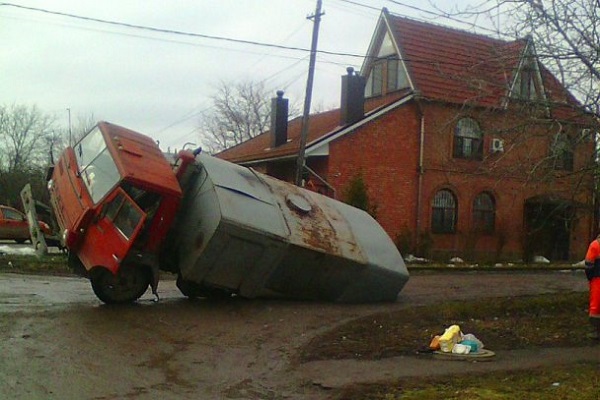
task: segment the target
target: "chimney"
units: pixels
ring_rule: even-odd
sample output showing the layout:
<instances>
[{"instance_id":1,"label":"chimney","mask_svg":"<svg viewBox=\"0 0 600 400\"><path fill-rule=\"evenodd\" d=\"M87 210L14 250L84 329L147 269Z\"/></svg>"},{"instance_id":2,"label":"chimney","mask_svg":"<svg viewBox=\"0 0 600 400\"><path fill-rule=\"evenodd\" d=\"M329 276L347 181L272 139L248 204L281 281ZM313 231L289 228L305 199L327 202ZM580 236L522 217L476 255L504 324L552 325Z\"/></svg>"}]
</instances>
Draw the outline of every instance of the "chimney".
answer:
<instances>
[{"instance_id":1,"label":"chimney","mask_svg":"<svg viewBox=\"0 0 600 400\"><path fill-rule=\"evenodd\" d=\"M341 125L351 124L363 118L364 114L364 97L365 81L364 77L354 73L354 69L351 67L347 68L348 75L342 76L341 101Z\"/></svg>"},{"instance_id":2,"label":"chimney","mask_svg":"<svg viewBox=\"0 0 600 400\"><path fill-rule=\"evenodd\" d=\"M288 99L284 99L283 96L284 92L280 90L276 92L278 97L271 99L271 125L270 129L271 133L271 149L287 143L288 113Z\"/></svg>"}]
</instances>

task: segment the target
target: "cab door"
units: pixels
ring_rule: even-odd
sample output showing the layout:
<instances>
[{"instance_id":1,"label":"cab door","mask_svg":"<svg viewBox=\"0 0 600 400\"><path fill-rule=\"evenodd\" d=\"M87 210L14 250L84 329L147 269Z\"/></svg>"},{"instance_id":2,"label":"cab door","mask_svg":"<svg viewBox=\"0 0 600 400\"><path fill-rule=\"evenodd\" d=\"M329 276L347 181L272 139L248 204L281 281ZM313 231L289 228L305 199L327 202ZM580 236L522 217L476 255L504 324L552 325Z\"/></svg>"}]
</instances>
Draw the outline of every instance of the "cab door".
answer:
<instances>
[{"instance_id":1,"label":"cab door","mask_svg":"<svg viewBox=\"0 0 600 400\"><path fill-rule=\"evenodd\" d=\"M147 216L133 200L121 188L117 188L114 192L110 194L102 204L92 222L88 228L81 247L78 252L79 258L88 270L96 266L103 266L115 274L129 252L145 221Z\"/></svg>"}]
</instances>

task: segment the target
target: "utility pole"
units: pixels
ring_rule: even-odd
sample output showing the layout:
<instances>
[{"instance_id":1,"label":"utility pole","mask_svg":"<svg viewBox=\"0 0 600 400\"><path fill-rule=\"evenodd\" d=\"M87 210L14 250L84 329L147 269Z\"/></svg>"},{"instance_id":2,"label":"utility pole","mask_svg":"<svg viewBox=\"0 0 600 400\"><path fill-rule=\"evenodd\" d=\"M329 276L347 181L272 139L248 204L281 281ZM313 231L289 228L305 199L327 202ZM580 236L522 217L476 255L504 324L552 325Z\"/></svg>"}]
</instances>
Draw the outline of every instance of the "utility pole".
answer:
<instances>
[{"instance_id":1,"label":"utility pole","mask_svg":"<svg viewBox=\"0 0 600 400\"><path fill-rule=\"evenodd\" d=\"M314 19L309 67L303 112L302 125L296 171L295 182L296 186L301 186L302 180L302 176L305 160L305 151L309 127L309 117L311 105L312 90L313 84L318 40L319 28L321 17L325 13L321 13L322 0L317 0L315 13L307 18L310 19Z\"/></svg>"}]
</instances>

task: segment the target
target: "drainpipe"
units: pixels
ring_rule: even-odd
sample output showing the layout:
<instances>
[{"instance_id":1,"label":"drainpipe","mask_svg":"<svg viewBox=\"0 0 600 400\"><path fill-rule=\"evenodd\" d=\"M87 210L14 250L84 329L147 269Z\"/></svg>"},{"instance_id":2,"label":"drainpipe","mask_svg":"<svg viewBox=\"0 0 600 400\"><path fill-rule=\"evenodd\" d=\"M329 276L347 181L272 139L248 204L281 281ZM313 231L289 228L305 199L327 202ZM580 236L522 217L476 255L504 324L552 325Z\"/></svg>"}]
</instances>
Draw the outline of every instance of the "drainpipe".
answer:
<instances>
[{"instance_id":1,"label":"drainpipe","mask_svg":"<svg viewBox=\"0 0 600 400\"><path fill-rule=\"evenodd\" d=\"M418 175L418 182L416 208L416 247L418 248L420 245L421 219L422 211L422 196L423 186L424 164L424 144L425 122L425 118L423 110L418 98L416 98L416 102L419 112L420 117L419 148Z\"/></svg>"}]
</instances>

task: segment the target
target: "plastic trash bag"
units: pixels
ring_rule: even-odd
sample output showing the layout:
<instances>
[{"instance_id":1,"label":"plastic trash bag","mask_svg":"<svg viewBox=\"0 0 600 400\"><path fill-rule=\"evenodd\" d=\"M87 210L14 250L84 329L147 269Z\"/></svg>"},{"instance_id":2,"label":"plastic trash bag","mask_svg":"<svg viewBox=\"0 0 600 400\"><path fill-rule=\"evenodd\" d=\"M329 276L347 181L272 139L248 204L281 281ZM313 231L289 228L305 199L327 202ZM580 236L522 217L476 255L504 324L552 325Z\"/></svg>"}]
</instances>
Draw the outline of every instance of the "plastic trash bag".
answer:
<instances>
[{"instance_id":1,"label":"plastic trash bag","mask_svg":"<svg viewBox=\"0 0 600 400\"><path fill-rule=\"evenodd\" d=\"M440 350L440 342L439 344L440 335L437 335L433 337L429 345L429 349L434 350Z\"/></svg>"},{"instance_id":2,"label":"plastic trash bag","mask_svg":"<svg viewBox=\"0 0 600 400\"><path fill-rule=\"evenodd\" d=\"M459 343L457 343L452 347L452 351L450 351L454 354L469 354L471 350L471 348L470 346Z\"/></svg>"},{"instance_id":3,"label":"plastic trash bag","mask_svg":"<svg viewBox=\"0 0 600 400\"><path fill-rule=\"evenodd\" d=\"M462 336L459 325L452 325L445 330L444 334L440 337L439 341L440 345L440 350L443 352L451 352L454 346L458 343L462 341Z\"/></svg>"},{"instance_id":4,"label":"plastic trash bag","mask_svg":"<svg viewBox=\"0 0 600 400\"><path fill-rule=\"evenodd\" d=\"M463 339L461 343L463 344L467 344L471 346L471 350L472 352L476 352L480 351L484 348L484 344L473 334L468 333L470 334L464 334L462 338Z\"/></svg>"}]
</instances>

